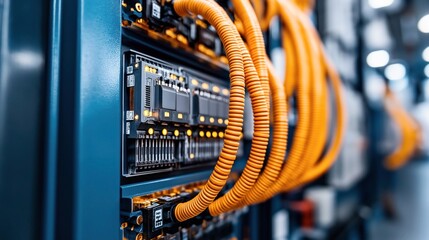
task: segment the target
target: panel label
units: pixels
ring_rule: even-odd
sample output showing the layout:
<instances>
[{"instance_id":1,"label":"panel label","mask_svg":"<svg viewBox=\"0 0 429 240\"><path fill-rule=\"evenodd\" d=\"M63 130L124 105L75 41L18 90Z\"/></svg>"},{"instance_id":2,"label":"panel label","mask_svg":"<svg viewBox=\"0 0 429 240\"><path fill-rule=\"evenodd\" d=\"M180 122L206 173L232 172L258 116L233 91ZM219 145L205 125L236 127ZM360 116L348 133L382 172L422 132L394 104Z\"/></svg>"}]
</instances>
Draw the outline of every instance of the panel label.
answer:
<instances>
[{"instance_id":1,"label":"panel label","mask_svg":"<svg viewBox=\"0 0 429 240\"><path fill-rule=\"evenodd\" d=\"M154 1L152 3L152 16L157 18L160 19L161 17L161 9L159 5Z\"/></svg>"},{"instance_id":2,"label":"panel label","mask_svg":"<svg viewBox=\"0 0 429 240\"><path fill-rule=\"evenodd\" d=\"M163 222L162 209L154 209L154 228L159 228L163 226Z\"/></svg>"}]
</instances>

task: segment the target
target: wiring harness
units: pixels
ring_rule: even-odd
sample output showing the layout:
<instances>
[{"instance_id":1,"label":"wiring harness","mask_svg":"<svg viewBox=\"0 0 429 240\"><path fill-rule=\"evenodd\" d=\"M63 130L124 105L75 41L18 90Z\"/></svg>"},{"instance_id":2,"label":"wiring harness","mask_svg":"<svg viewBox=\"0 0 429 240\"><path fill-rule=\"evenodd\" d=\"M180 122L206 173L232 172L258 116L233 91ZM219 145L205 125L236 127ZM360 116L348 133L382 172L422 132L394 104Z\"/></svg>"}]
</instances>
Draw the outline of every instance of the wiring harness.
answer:
<instances>
[{"instance_id":1,"label":"wiring harness","mask_svg":"<svg viewBox=\"0 0 429 240\"><path fill-rule=\"evenodd\" d=\"M178 15L192 17L201 16L215 28L223 44L229 64L231 88L229 112L229 121L224 138L224 145L216 165L206 184L196 196L187 202L181 203L174 207L174 216L177 221L185 221L198 215L208 209L210 215L215 216L245 206L262 202L281 192L286 192L316 179L326 172L333 164L339 152L345 129L345 115L341 80L328 60L318 35L307 15L313 5L313 1L270 0L264 1L232 0L235 15L234 23L224 10L213 0L174 0L174 10ZM218 197L219 193L225 185L236 157L242 133L245 89L249 92L254 118L254 130L250 154L243 172L234 185L225 195ZM286 57L284 83L274 74L274 68L266 54L265 43L262 32L268 28L273 16L278 16L282 24L282 39ZM293 141L290 150L286 153L288 137L288 114L289 104L293 99L296 101L299 120L294 134L289 138ZM334 111L336 125L332 139L329 138L329 118ZM332 86L335 103L334 108L329 103L329 85ZM266 149L271 135L272 144L269 154ZM272 129L270 134L270 110Z\"/></svg>"}]
</instances>

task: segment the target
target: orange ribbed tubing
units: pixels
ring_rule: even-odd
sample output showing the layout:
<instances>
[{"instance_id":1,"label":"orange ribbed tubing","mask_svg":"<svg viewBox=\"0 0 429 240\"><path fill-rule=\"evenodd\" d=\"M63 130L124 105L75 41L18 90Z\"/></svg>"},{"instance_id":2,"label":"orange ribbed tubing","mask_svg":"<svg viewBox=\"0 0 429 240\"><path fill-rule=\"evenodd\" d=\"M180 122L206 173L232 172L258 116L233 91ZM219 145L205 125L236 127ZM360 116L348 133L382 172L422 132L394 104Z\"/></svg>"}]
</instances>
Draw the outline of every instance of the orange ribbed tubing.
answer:
<instances>
[{"instance_id":1,"label":"orange ribbed tubing","mask_svg":"<svg viewBox=\"0 0 429 240\"><path fill-rule=\"evenodd\" d=\"M315 0L292 0L295 4L301 11L306 12L306 13L311 11L311 9L313 9L315 2Z\"/></svg>"},{"instance_id":2,"label":"orange ribbed tubing","mask_svg":"<svg viewBox=\"0 0 429 240\"><path fill-rule=\"evenodd\" d=\"M243 31L246 40L249 47L249 52L261 82L266 97L267 105L267 109L270 109L270 89L268 77L268 72L265 60L266 53L265 52L265 44L261 29L257 18L250 3L246 0L232 0L234 7L235 12L237 16L240 20L243 26Z\"/></svg>"},{"instance_id":3,"label":"orange ribbed tubing","mask_svg":"<svg viewBox=\"0 0 429 240\"><path fill-rule=\"evenodd\" d=\"M295 133L293 137L293 142L286 162L280 173L278 180L271 185L258 200L258 202L263 201L271 197L275 194L281 191L283 186L288 182L298 177L305 169L302 163L303 159L302 158L307 147L306 145L310 135L310 107L311 101L310 97L311 87L310 75L309 70L304 68L303 66L307 66L310 62L309 55L307 54L305 45L298 34L300 31L300 26L294 17L294 13L290 11L290 9L285 2L277 1L278 5L277 8L280 12L280 16L288 34L295 48L294 55L288 55L288 61L296 61L296 66L302 66L297 68L297 76L292 76L299 80L296 84L296 91L299 120ZM285 85L288 80L290 79L285 79Z\"/></svg>"},{"instance_id":4,"label":"orange ribbed tubing","mask_svg":"<svg viewBox=\"0 0 429 240\"><path fill-rule=\"evenodd\" d=\"M246 86L255 86L254 90L248 87L249 94L252 101L252 106L254 117L254 131L250 153L248 160L242 174L233 187L224 195L212 203L209 207L209 211L212 216L216 216L222 213L232 210L247 193L255 183L263 166L265 159L266 150L269 138L269 110L269 102L270 98L269 93L269 88L267 72L265 61L265 51L263 38L257 21L250 18L252 17L247 16L247 12L253 13L251 7L238 1L234 1L235 11L242 19L244 30L251 52L249 53L243 42L241 50L243 57L245 70L246 82ZM260 106L260 100L261 94L265 99L265 107ZM259 81L263 91L256 89L258 85L254 84Z\"/></svg>"},{"instance_id":5,"label":"orange ribbed tubing","mask_svg":"<svg viewBox=\"0 0 429 240\"><path fill-rule=\"evenodd\" d=\"M236 51L240 46L237 40L237 32L230 22L226 21L220 12L223 11L219 6L211 1L187 0L176 0L174 3L174 8L177 13L182 16L193 14L198 14L204 17L216 30L224 46L230 69L230 95L229 118L229 123L225 132L224 141L224 145L220 154L216 165L205 186L201 189L200 193L188 202L179 204L175 207L174 212L175 218L179 221L184 221L196 216L205 210L208 206L215 199L226 183L237 153L242 130L244 105L245 88L244 64L240 51Z\"/></svg>"},{"instance_id":6,"label":"orange ribbed tubing","mask_svg":"<svg viewBox=\"0 0 429 240\"><path fill-rule=\"evenodd\" d=\"M256 183L246 196L236 207L237 208L256 203L261 199L265 192L277 179L282 167L286 153L288 133L288 122L286 98L283 86L275 75L273 66L272 65L268 58L266 60L268 69L270 84L273 99L274 123L274 129L272 146L266 167Z\"/></svg>"},{"instance_id":7,"label":"orange ribbed tubing","mask_svg":"<svg viewBox=\"0 0 429 240\"><path fill-rule=\"evenodd\" d=\"M398 127L401 133L401 142L390 155L387 156L384 163L385 167L391 170L395 170L398 169L406 164L412 156L417 147L418 141L418 127L417 125L401 106L401 105L394 95L394 94L388 87L386 91L385 102L385 106L388 113Z\"/></svg>"},{"instance_id":8,"label":"orange ribbed tubing","mask_svg":"<svg viewBox=\"0 0 429 240\"><path fill-rule=\"evenodd\" d=\"M174 4L175 11L181 16L193 14L197 14L203 16L209 23L215 27L224 45L229 60L232 55L236 58L240 58L244 66L244 70L245 82L251 98L254 117L255 130L249 158L243 173L240 178L234 186L228 193L228 197L224 196L225 201L218 201L217 204L210 205L225 184L234 161L238 146L242 129L242 123L243 109L238 113L241 117L239 126L231 126L231 118L226 131L235 137L224 141L224 147L214 170L207 183L196 197L185 203L178 204L174 211L175 216L178 221L184 221L196 216L206 209L209 205L214 207L210 207L210 212L215 215L223 212L222 208L227 208L233 200L245 194L247 188L252 187L252 182L256 181L263 164L269 136L269 121L266 98L261 82L249 54L233 24L221 7L211 0L204 1L198 0L176 0ZM237 96L237 101L244 102L244 94L241 96ZM241 69L240 77L243 73L243 67ZM227 48L226 43L233 47ZM233 151L228 151L231 146ZM230 107L234 104L230 101ZM230 67L230 76L232 72Z\"/></svg>"},{"instance_id":9,"label":"orange ribbed tubing","mask_svg":"<svg viewBox=\"0 0 429 240\"><path fill-rule=\"evenodd\" d=\"M259 21L260 26L263 31L267 30L270 24L272 19L277 13L275 0L253 0L253 5L257 16ZM263 7L264 5L265 2L265 8Z\"/></svg>"},{"instance_id":10,"label":"orange ribbed tubing","mask_svg":"<svg viewBox=\"0 0 429 240\"><path fill-rule=\"evenodd\" d=\"M323 150L327 136L327 90L323 72L318 61L318 57L310 57L305 59L309 62L305 64L295 64L296 59L300 56L317 56L317 43L308 40L302 25L296 22L296 29L299 30L289 34L291 38L283 38L284 47L287 48L286 75L285 85L289 87L288 94L292 94L295 90L295 86L300 86L302 81L309 81L310 87L308 95L301 97L310 97L311 117L309 129L304 145L310 150L304 152L299 160L301 160L299 164L290 164L296 162L293 158L288 158L278 182L268 184L264 186L272 186L268 190L259 192L262 193L252 198L248 198L242 205L246 204L257 203L265 200L282 190L283 186L297 180L313 162L317 161ZM298 39L303 39L304 45L301 45L301 55L295 55L296 43L292 41L292 38ZM309 118L310 114L306 116L303 111L298 110L300 120L297 126L301 125L304 118ZM300 78L299 81L295 81L294 72L302 73L298 76L305 77L309 79L305 79ZM293 17L294 12L293 9L281 8L290 11L288 16ZM301 74L309 72L309 75L303 75ZM294 144L291 151L297 146ZM294 50L288 53L288 49ZM285 25L289 27L285 20ZM295 72L295 66L298 68ZM293 82L293 85L287 85ZM294 143L296 142L294 137Z\"/></svg>"},{"instance_id":11,"label":"orange ribbed tubing","mask_svg":"<svg viewBox=\"0 0 429 240\"><path fill-rule=\"evenodd\" d=\"M297 79L298 73L298 67L296 63L297 55L295 47L293 42L289 33L289 31L283 30L282 33L282 42L283 48L286 54L285 69L285 74L284 87L286 95L289 98L293 97L293 93L295 92L297 86L298 78Z\"/></svg>"},{"instance_id":12,"label":"orange ribbed tubing","mask_svg":"<svg viewBox=\"0 0 429 240\"><path fill-rule=\"evenodd\" d=\"M308 37L313 39L313 41L318 45L315 47L320 49L321 63L333 86L333 91L335 96L337 113L337 124L336 129L332 143L323 157L318 162L313 160L311 163L312 165L299 180L296 180L285 185L283 190L286 191L314 180L326 172L332 165L335 161L341 148L341 144L343 139L345 128L345 121L344 99L342 93L342 85L339 77L335 70L329 62L320 40L315 29L308 19L302 15L304 13L300 12L301 16L299 17L301 22L305 27L304 27L309 33Z\"/></svg>"},{"instance_id":13,"label":"orange ribbed tubing","mask_svg":"<svg viewBox=\"0 0 429 240\"><path fill-rule=\"evenodd\" d=\"M301 179L297 183L292 186L288 186L283 191L287 191L295 187L300 186L307 183L312 181L318 178L326 172L330 168L337 158L339 153L344 135L346 121L344 100L342 89L342 85L341 80L337 73L328 60L324 53L324 64L326 68L328 76L331 81L336 101L335 101L337 112L337 120L336 129L333 140L331 145L325 154L319 162L312 168L303 175Z\"/></svg>"},{"instance_id":14,"label":"orange ribbed tubing","mask_svg":"<svg viewBox=\"0 0 429 240\"><path fill-rule=\"evenodd\" d=\"M266 71L266 64L269 65L269 77L270 82L269 86L272 91L274 116L274 133L271 152L264 170L256 182L244 197L241 202L237 202L238 198L231 202L230 208L219 208L218 212L231 210L238 207L249 204L258 199L264 192L276 179L281 169L284 159L286 150L288 129L287 120L287 111L286 98L282 86L274 75L271 64L268 59L265 64L265 47L258 20L252 9L251 5L246 1L233 0L238 22L242 23L243 30L242 32L249 46L252 59L255 63L255 67L262 66L262 71L259 68L258 73ZM260 74L261 82L265 76ZM269 93L267 97L269 101ZM209 209L212 209L210 205Z\"/></svg>"},{"instance_id":15,"label":"orange ribbed tubing","mask_svg":"<svg viewBox=\"0 0 429 240\"><path fill-rule=\"evenodd\" d=\"M302 163L299 169L295 170L294 169L295 177L290 179L282 188L288 188L288 186L295 186L299 181L302 175L307 173L320 158L324 149L328 136L328 91L324 69L322 68L321 59L321 54L318 42L312 36L308 28L312 28L311 23L308 23L306 17L294 5L289 3L290 11L294 12L299 23L301 32L296 34L300 34L301 38L305 44L306 51L309 56L311 56L309 66L307 71L310 71L311 75L311 125L310 130L311 134L308 138L307 143L308 150L304 153Z\"/></svg>"}]
</instances>

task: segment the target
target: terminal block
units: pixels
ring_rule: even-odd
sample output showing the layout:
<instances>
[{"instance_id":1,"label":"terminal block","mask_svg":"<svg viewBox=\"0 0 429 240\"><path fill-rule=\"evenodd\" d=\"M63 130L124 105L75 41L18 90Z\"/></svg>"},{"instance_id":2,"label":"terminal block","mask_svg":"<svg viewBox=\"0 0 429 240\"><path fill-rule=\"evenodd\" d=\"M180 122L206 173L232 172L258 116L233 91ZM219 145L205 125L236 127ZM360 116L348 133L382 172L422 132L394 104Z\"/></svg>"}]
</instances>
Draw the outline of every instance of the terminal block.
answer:
<instances>
[{"instance_id":1,"label":"terminal block","mask_svg":"<svg viewBox=\"0 0 429 240\"><path fill-rule=\"evenodd\" d=\"M217 159L223 146L223 136L228 123L229 83L227 79L218 79L196 71L133 51L125 52L124 72L124 117L124 159L123 176L143 175L207 165L212 165Z\"/></svg>"}]
</instances>

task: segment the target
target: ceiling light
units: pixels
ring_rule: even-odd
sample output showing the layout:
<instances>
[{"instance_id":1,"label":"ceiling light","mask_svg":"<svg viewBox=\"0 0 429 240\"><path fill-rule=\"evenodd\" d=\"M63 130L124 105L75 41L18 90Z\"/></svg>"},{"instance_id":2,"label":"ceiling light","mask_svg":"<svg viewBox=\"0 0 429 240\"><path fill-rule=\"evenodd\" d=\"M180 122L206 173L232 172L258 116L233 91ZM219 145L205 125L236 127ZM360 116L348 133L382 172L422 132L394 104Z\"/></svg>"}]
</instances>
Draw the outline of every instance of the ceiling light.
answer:
<instances>
[{"instance_id":1,"label":"ceiling light","mask_svg":"<svg viewBox=\"0 0 429 240\"><path fill-rule=\"evenodd\" d=\"M387 7L393 4L394 0L368 0L368 2L370 6L371 7L375 9L386 7Z\"/></svg>"},{"instance_id":2,"label":"ceiling light","mask_svg":"<svg viewBox=\"0 0 429 240\"><path fill-rule=\"evenodd\" d=\"M424 68L424 73L427 78L429 78L429 64L425 66L427 67Z\"/></svg>"},{"instance_id":3,"label":"ceiling light","mask_svg":"<svg viewBox=\"0 0 429 240\"><path fill-rule=\"evenodd\" d=\"M423 33L429 33L429 14L424 16L418 21L418 29Z\"/></svg>"},{"instance_id":4,"label":"ceiling light","mask_svg":"<svg viewBox=\"0 0 429 240\"><path fill-rule=\"evenodd\" d=\"M379 50L369 53L366 60L368 65L371 67L376 68L383 67L387 65L390 59L390 56L388 52L384 50ZM428 53L429 55L429 50Z\"/></svg>"},{"instance_id":5,"label":"ceiling light","mask_svg":"<svg viewBox=\"0 0 429 240\"><path fill-rule=\"evenodd\" d=\"M423 60L426 60L424 61L429 62L429 47L426 47L423 51L422 56Z\"/></svg>"},{"instance_id":6,"label":"ceiling light","mask_svg":"<svg viewBox=\"0 0 429 240\"><path fill-rule=\"evenodd\" d=\"M397 81L405 78L407 73L406 67L403 64L399 63L394 63L396 64L391 64L386 67L384 72L387 79L391 81Z\"/></svg>"}]
</instances>

